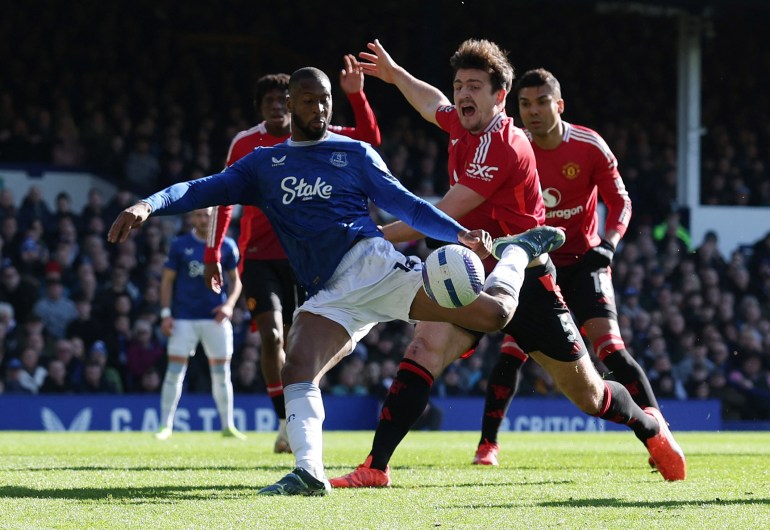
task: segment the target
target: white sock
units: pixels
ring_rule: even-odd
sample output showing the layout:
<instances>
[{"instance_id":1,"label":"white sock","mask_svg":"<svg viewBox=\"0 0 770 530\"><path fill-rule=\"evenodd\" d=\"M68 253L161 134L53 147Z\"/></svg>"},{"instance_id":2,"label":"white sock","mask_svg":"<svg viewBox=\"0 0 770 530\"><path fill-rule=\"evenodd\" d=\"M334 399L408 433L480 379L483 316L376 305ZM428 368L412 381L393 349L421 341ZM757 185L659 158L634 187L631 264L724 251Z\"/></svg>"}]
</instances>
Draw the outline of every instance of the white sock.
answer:
<instances>
[{"instance_id":1,"label":"white sock","mask_svg":"<svg viewBox=\"0 0 770 530\"><path fill-rule=\"evenodd\" d=\"M492 271L487 277L484 286L485 291L493 287L497 287L502 289L513 297L518 304L520 288L523 282L526 269L530 262L530 259L526 251L518 245L510 244L504 248L500 259Z\"/></svg>"},{"instance_id":2,"label":"white sock","mask_svg":"<svg viewBox=\"0 0 770 530\"><path fill-rule=\"evenodd\" d=\"M323 439L322 427L325 415L322 397L319 387L309 382L302 382L289 385L284 387L287 421L287 433L291 449L295 456L296 465L304 469L320 480L325 479L325 474L323 462Z\"/></svg>"},{"instance_id":3,"label":"white sock","mask_svg":"<svg viewBox=\"0 0 770 530\"><path fill-rule=\"evenodd\" d=\"M233 392L230 374L230 368L229 361L223 364L210 365L210 371L212 383L212 394L220 416L222 429L234 427L233 412Z\"/></svg>"},{"instance_id":4,"label":"white sock","mask_svg":"<svg viewBox=\"0 0 770 530\"><path fill-rule=\"evenodd\" d=\"M160 421L160 426L173 429L173 419L182 393L185 374L186 374L187 364L171 361L169 361L167 367L161 392Z\"/></svg>"}]
</instances>

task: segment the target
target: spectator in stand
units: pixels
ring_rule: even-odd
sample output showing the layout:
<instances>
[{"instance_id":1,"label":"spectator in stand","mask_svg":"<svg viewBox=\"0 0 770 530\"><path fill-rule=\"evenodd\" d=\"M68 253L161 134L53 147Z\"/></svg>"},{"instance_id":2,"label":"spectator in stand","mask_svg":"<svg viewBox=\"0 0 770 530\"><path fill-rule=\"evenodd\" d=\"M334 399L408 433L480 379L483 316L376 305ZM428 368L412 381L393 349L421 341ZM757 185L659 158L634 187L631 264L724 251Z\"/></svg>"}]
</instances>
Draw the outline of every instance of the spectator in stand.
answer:
<instances>
[{"instance_id":1,"label":"spectator in stand","mask_svg":"<svg viewBox=\"0 0 770 530\"><path fill-rule=\"evenodd\" d=\"M12 358L7 362L4 384L4 392L7 394L33 394L30 390L21 383L21 379L23 371L23 366L21 361L17 358Z\"/></svg>"},{"instance_id":2,"label":"spectator in stand","mask_svg":"<svg viewBox=\"0 0 770 530\"><path fill-rule=\"evenodd\" d=\"M108 354L105 343L99 339L89 348L88 359L88 363L96 363L100 365L108 388L113 389L114 393L123 393L123 384L121 375L117 369L108 364Z\"/></svg>"},{"instance_id":3,"label":"spectator in stand","mask_svg":"<svg viewBox=\"0 0 770 530\"><path fill-rule=\"evenodd\" d=\"M134 391L141 393L152 394L156 394L160 393L162 381L159 369L155 366L150 366L142 375L140 379L138 388Z\"/></svg>"},{"instance_id":4,"label":"spectator in stand","mask_svg":"<svg viewBox=\"0 0 770 530\"><path fill-rule=\"evenodd\" d=\"M86 364L83 371L83 380L77 389L77 393L84 394L113 394L118 393L118 390L111 381L106 378L104 372L104 366L99 362L95 360L89 360Z\"/></svg>"},{"instance_id":5,"label":"spectator in stand","mask_svg":"<svg viewBox=\"0 0 770 530\"><path fill-rule=\"evenodd\" d=\"M244 359L239 362L235 368L233 375L233 379L232 384L234 393L239 394L245 394L264 393L266 388L260 379L258 373L258 367L256 361L249 359Z\"/></svg>"},{"instance_id":6,"label":"spectator in stand","mask_svg":"<svg viewBox=\"0 0 770 530\"><path fill-rule=\"evenodd\" d=\"M39 186L33 185L29 189L22 201L17 214L17 219L19 223L19 230L24 233L32 224L34 220L40 221L44 227L50 226L50 222L52 215L49 207L43 198L42 191Z\"/></svg>"},{"instance_id":7,"label":"spectator in stand","mask_svg":"<svg viewBox=\"0 0 770 530\"><path fill-rule=\"evenodd\" d=\"M165 361L165 353L162 344L154 337L151 325L147 321L137 320L126 349L127 390L133 392L142 392L142 378L149 368L156 368Z\"/></svg>"},{"instance_id":8,"label":"spectator in stand","mask_svg":"<svg viewBox=\"0 0 770 530\"><path fill-rule=\"evenodd\" d=\"M18 265L20 273L35 278L41 278L44 274L46 265L49 259L48 249L43 242L28 235L21 243ZM39 221L34 222L39 223Z\"/></svg>"},{"instance_id":9,"label":"spectator in stand","mask_svg":"<svg viewBox=\"0 0 770 530\"><path fill-rule=\"evenodd\" d=\"M86 202L81 211L80 216L83 227L87 226L88 222L91 218L96 217L104 220L106 216L104 216L106 207L105 204L104 194L100 188L93 187L88 192Z\"/></svg>"},{"instance_id":10,"label":"spectator in stand","mask_svg":"<svg viewBox=\"0 0 770 530\"><path fill-rule=\"evenodd\" d=\"M150 139L145 136L137 136L134 141L134 145L127 157L125 165L125 172L126 180L129 184L132 192L144 196L152 192L158 187L158 183L161 172L161 167L157 157L152 152Z\"/></svg>"},{"instance_id":11,"label":"spectator in stand","mask_svg":"<svg viewBox=\"0 0 770 530\"><path fill-rule=\"evenodd\" d=\"M330 394L338 396L353 395L367 395L367 389L362 383L362 375L360 363L352 362L350 359L341 366L339 371L338 382L330 388Z\"/></svg>"},{"instance_id":12,"label":"spectator in stand","mask_svg":"<svg viewBox=\"0 0 770 530\"><path fill-rule=\"evenodd\" d=\"M56 359L62 362L65 368L68 382L75 388L79 385L82 380L84 362L85 362L82 351L78 351L75 347L73 341L66 339L60 339L56 341L51 358Z\"/></svg>"},{"instance_id":13,"label":"spectator in stand","mask_svg":"<svg viewBox=\"0 0 770 530\"><path fill-rule=\"evenodd\" d=\"M33 309L39 297L39 288L36 282L26 276L22 276L12 263L6 262L0 273L0 300L10 303L13 306L15 317L20 323L24 323L33 312Z\"/></svg>"},{"instance_id":14,"label":"spectator in stand","mask_svg":"<svg viewBox=\"0 0 770 530\"><path fill-rule=\"evenodd\" d=\"M37 394L47 375L46 369L40 365L40 351L32 347L28 347L23 350L20 355L20 360L23 368L19 376L19 384L30 391L30 393Z\"/></svg>"},{"instance_id":15,"label":"spectator in stand","mask_svg":"<svg viewBox=\"0 0 770 530\"><path fill-rule=\"evenodd\" d=\"M122 315L114 319L109 325L104 334L104 341L107 347L108 355L108 364L119 369L124 379L124 389L129 392L128 381L127 361L128 355L128 345L131 338L131 322L128 316Z\"/></svg>"},{"instance_id":16,"label":"spectator in stand","mask_svg":"<svg viewBox=\"0 0 770 530\"><path fill-rule=\"evenodd\" d=\"M19 231L16 217L9 216L4 218L0 224L0 238L2 241L2 251L3 261L18 264L20 260L20 249L23 238L23 233Z\"/></svg>"},{"instance_id":17,"label":"spectator in stand","mask_svg":"<svg viewBox=\"0 0 770 530\"><path fill-rule=\"evenodd\" d=\"M61 338L65 336L67 325L78 317L78 312L75 303L64 294L64 287L60 280L53 279L46 282L46 287L45 296L39 299L35 304L33 312L41 318L48 333L55 338Z\"/></svg>"},{"instance_id":18,"label":"spectator in stand","mask_svg":"<svg viewBox=\"0 0 770 530\"><path fill-rule=\"evenodd\" d=\"M68 378L65 364L59 359L53 358L48 361L47 368L47 375L42 385L39 390L39 394L70 394L74 393L74 389Z\"/></svg>"},{"instance_id":19,"label":"spectator in stand","mask_svg":"<svg viewBox=\"0 0 770 530\"><path fill-rule=\"evenodd\" d=\"M84 346L88 349L101 337L102 333L92 316L92 308L90 300L86 297L81 295L74 299L75 306L77 311L77 317L68 323L65 332L65 337L70 338L75 337L79 337L84 341Z\"/></svg>"},{"instance_id":20,"label":"spectator in stand","mask_svg":"<svg viewBox=\"0 0 770 530\"><path fill-rule=\"evenodd\" d=\"M0 192L0 221L3 221L7 218L16 218L17 212L15 200L12 190L9 188L3 188Z\"/></svg>"}]
</instances>

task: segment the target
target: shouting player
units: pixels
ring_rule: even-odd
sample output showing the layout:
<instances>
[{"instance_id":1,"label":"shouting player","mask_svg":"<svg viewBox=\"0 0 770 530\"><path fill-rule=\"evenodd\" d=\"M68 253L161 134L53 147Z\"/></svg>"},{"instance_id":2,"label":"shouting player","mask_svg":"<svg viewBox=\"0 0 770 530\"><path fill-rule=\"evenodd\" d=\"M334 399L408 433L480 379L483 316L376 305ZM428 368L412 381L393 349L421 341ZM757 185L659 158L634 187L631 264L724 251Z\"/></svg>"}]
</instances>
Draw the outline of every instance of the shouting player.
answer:
<instances>
[{"instance_id":1,"label":"shouting player","mask_svg":"<svg viewBox=\"0 0 770 530\"><path fill-rule=\"evenodd\" d=\"M436 206L463 223L482 227L495 237L519 232L544 223L545 213L533 150L526 136L505 113L506 98L512 86L513 70L504 51L491 41L470 39L462 43L450 60L454 73L453 87L454 105L438 89L416 78L396 63L377 40L367 45L372 53L360 53L364 71L396 86L424 118L449 133L449 172L451 188ZM523 350L533 357L553 378L562 392L585 413L629 426L655 459L665 479L684 478L684 458L662 419L636 405L625 387L613 381L604 381L593 365L578 331L556 285L555 268L548 256L539 256L512 285L519 307L504 330L517 337ZM479 336L455 325L439 322L420 322L384 402L370 453L363 463L351 473L331 480L333 487L380 487L390 485L389 462L395 449L424 410L434 379L450 364L474 346ZM408 240L422 235L402 222L384 228L385 236L392 241Z\"/></svg>"}]
</instances>

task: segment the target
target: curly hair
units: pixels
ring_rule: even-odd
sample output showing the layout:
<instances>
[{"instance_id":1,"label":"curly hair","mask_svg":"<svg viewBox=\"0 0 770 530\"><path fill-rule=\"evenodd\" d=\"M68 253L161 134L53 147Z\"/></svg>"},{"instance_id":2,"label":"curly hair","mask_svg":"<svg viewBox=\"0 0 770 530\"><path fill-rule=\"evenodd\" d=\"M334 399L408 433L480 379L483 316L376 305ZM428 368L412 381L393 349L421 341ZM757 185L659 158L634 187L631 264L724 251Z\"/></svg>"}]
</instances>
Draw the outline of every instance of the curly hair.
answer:
<instances>
[{"instance_id":1,"label":"curly hair","mask_svg":"<svg viewBox=\"0 0 770 530\"><path fill-rule=\"evenodd\" d=\"M461 69L479 69L489 73L493 91L504 89L509 92L515 77L514 70L507 57L508 52L502 49L496 44L488 40L468 39L462 43L450 59L450 64L455 73Z\"/></svg>"},{"instance_id":2,"label":"curly hair","mask_svg":"<svg viewBox=\"0 0 770 530\"><path fill-rule=\"evenodd\" d=\"M257 110L259 110L261 106L262 100L266 93L273 90L277 90L288 91L290 75L283 73L278 73L276 74L268 74L261 77L257 80L256 85L254 101L254 105Z\"/></svg>"}]
</instances>

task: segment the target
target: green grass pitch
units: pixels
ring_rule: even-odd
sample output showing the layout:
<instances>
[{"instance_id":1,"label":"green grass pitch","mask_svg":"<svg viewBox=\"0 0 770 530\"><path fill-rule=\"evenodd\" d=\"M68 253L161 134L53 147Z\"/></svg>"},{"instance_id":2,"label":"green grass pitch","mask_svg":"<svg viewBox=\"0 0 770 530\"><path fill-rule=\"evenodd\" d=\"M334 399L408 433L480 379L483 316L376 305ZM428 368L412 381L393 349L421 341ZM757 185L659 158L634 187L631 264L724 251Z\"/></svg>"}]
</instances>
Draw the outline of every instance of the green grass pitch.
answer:
<instances>
[{"instance_id":1,"label":"green grass pitch","mask_svg":"<svg viewBox=\"0 0 770 530\"><path fill-rule=\"evenodd\" d=\"M501 437L500 468L470 466L478 434L469 432L411 432L394 454L391 489L334 490L327 498L257 497L254 492L284 475L293 465L293 456L272 454L273 433L250 433L246 442L223 438L216 433L176 433L170 441L158 442L148 433L65 433L1 432L0 437L0 528L142 528L398 529L617 528L770 529L770 433L675 433L688 458L688 480L669 484L648 469L646 451L631 433L504 433ZM371 444L372 432L326 432L325 459L330 477L345 473L364 460Z\"/></svg>"}]
</instances>

